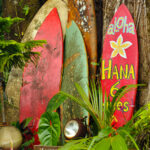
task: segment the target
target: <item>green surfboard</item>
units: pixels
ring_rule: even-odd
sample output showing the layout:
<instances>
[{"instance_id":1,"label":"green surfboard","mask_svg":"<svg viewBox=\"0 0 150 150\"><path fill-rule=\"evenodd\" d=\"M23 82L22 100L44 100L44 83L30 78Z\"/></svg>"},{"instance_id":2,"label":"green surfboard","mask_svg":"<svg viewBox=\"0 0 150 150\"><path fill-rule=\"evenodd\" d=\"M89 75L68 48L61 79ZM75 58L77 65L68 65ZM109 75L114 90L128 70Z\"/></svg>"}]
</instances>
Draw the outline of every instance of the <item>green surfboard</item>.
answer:
<instances>
[{"instance_id":1,"label":"green surfboard","mask_svg":"<svg viewBox=\"0 0 150 150\"><path fill-rule=\"evenodd\" d=\"M64 53L64 66L62 83L61 87L61 91L63 91L72 95L76 97L79 97L79 95L75 87L75 83L77 83L83 88L87 95L88 97L88 63L86 49L85 47L83 38L80 31L78 27L74 21L72 21L68 26L66 32L65 44ZM62 104L61 109L61 116L62 128L64 131L64 127L69 120L79 118L84 118L86 115L87 117L87 122L88 124L89 117L88 112L82 108L76 103L70 100L67 100Z\"/></svg>"}]
</instances>

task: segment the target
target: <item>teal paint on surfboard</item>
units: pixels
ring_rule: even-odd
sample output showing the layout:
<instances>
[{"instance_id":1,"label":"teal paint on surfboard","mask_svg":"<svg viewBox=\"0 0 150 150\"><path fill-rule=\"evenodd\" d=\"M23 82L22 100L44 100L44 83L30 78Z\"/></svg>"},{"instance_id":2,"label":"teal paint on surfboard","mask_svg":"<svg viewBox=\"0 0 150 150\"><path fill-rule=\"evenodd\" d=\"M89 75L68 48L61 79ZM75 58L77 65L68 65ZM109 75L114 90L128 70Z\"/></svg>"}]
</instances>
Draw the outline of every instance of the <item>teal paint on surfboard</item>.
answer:
<instances>
[{"instance_id":1,"label":"teal paint on surfboard","mask_svg":"<svg viewBox=\"0 0 150 150\"><path fill-rule=\"evenodd\" d=\"M72 23L66 31L65 45L64 56L64 66L62 83L61 90L62 91L66 92L76 97L79 97L79 95L75 87L75 83L77 83L83 87L87 95L88 95L88 63L86 51L83 39L80 31L74 21L72 21ZM61 110L61 115L62 125L64 129L65 124L71 119L78 118L82 118L86 116L88 117L88 112L82 108L76 103L70 100L66 100L63 104Z\"/></svg>"}]
</instances>

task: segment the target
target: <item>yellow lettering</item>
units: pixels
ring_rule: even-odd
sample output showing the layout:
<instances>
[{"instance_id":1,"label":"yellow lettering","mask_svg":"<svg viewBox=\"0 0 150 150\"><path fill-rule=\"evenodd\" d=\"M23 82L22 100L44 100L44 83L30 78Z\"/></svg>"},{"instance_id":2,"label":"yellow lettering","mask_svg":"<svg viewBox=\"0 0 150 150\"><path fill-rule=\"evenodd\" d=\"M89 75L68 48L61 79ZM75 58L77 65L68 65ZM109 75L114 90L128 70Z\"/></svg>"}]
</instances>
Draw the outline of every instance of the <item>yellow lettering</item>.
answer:
<instances>
[{"instance_id":1,"label":"yellow lettering","mask_svg":"<svg viewBox=\"0 0 150 150\"><path fill-rule=\"evenodd\" d=\"M123 79L123 77L126 79L128 79L128 64L127 63L125 67L125 71L123 70L123 66L121 64L120 71L120 79Z\"/></svg>"},{"instance_id":2,"label":"yellow lettering","mask_svg":"<svg viewBox=\"0 0 150 150\"><path fill-rule=\"evenodd\" d=\"M118 102L117 105L117 110L121 110L122 104L122 102Z\"/></svg>"},{"instance_id":3,"label":"yellow lettering","mask_svg":"<svg viewBox=\"0 0 150 150\"><path fill-rule=\"evenodd\" d=\"M120 83L119 81L117 82L111 87L110 92L110 94L113 98L115 96L114 92L119 90L118 89L116 86Z\"/></svg>"},{"instance_id":4,"label":"yellow lettering","mask_svg":"<svg viewBox=\"0 0 150 150\"><path fill-rule=\"evenodd\" d=\"M119 79L118 69L116 65L115 64L112 75L112 80L113 78L113 76L116 75L116 79Z\"/></svg>"},{"instance_id":5,"label":"yellow lettering","mask_svg":"<svg viewBox=\"0 0 150 150\"><path fill-rule=\"evenodd\" d=\"M105 60L102 60L102 80L106 79L105 75L105 71L108 71L108 79L112 78L111 77L111 72L112 64L112 60L110 58L109 63L109 64L107 68L105 68Z\"/></svg>"},{"instance_id":6,"label":"yellow lettering","mask_svg":"<svg viewBox=\"0 0 150 150\"><path fill-rule=\"evenodd\" d=\"M125 102L124 105L124 112L128 112L129 111L129 107L128 106L129 102Z\"/></svg>"},{"instance_id":7,"label":"yellow lettering","mask_svg":"<svg viewBox=\"0 0 150 150\"><path fill-rule=\"evenodd\" d=\"M135 79L135 73L133 65L131 65L128 77L129 80L130 78L130 74L132 77L132 79Z\"/></svg>"}]
</instances>

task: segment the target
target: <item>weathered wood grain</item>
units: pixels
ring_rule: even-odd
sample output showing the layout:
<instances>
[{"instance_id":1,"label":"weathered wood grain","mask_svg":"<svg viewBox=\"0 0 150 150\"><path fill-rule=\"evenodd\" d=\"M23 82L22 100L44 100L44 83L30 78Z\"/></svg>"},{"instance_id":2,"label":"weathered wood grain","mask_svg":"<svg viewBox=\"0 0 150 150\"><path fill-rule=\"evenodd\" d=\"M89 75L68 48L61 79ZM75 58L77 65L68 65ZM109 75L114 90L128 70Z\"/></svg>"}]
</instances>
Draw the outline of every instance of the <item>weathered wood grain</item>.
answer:
<instances>
[{"instance_id":1,"label":"weathered wood grain","mask_svg":"<svg viewBox=\"0 0 150 150\"><path fill-rule=\"evenodd\" d=\"M68 1L69 13L69 21L70 21L74 20L78 26L83 36L83 38L85 42L87 52L88 56L89 66L89 70L90 78L95 78L96 72L96 65L91 64L97 62L97 35L96 18L94 2L93 0L70 0Z\"/></svg>"}]
</instances>

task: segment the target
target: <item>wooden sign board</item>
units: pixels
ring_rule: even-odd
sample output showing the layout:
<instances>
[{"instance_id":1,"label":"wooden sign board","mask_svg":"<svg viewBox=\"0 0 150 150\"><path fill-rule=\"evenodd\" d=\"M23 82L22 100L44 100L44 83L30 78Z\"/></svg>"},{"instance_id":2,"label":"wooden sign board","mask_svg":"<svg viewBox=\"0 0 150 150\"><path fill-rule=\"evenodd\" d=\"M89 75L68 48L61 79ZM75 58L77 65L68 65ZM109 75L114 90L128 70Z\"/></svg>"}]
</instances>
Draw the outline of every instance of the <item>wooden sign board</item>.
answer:
<instances>
[{"instance_id":1,"label":"wooden sign board","mask_svg":"<svg viewBox=\"0 0 150 150\"><path fill-rule=\"evenodd\" d=\"M35 145L34 148L34 150L59 150L57 149L61 147L57 146L41 146Z\"/></svg>"},{"instance_id":2,"label":"wooden sign board","mask_svg":"<svg viewBox=\"0 0 150 150\"><path fill-rule=\"evenodd\" d=\"M106 91L107 95L110 95L110 101L113 98L116 91L123 86L131 84L137 84L138 72L138 44L136 30L133 20L130 13L127 8L124 4L122 4L117 11L114 16L110 24L105 37L103 49L102 59L102 63L101 80L103 91L104 92ZM116 128L117 128L125 124L127 121L131 119L135 105L136 90L134 90L129 92L118 102L117 106L117 110L114 115L115 117L113 124Z\"/></svg>"}]
</instances>

